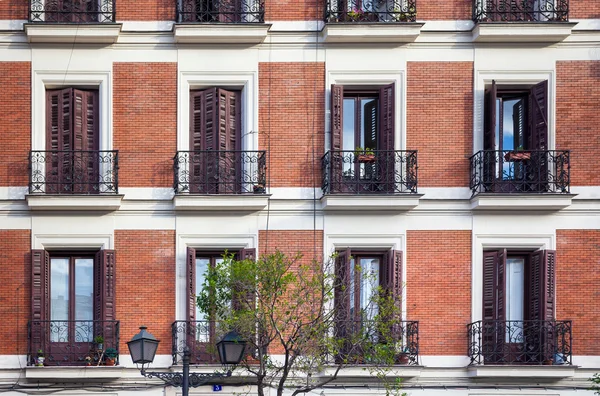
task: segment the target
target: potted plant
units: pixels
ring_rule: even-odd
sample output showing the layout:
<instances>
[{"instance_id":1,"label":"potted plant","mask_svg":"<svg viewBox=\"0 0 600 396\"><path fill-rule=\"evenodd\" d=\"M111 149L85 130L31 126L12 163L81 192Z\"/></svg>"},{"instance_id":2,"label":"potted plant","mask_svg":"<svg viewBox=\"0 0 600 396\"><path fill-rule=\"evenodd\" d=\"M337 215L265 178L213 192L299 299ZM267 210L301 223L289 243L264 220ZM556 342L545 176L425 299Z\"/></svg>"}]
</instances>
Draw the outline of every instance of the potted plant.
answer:
<instances>
[{"instance_id":1,"label":"potted plant","mask_svg":"<svg viewBox=\"0 0 600 396\"><path fill-rule=\"evenodd\" d=\"M36 366L43 367L44 365L45 360L45 356L43 351L42 349L38 349L37 353Z\"/></svg>"},{"instance_id":2,"label":"potted plant","mask_svg":"<svg viewBox=\"0 0 600 396\"><path fill-rule=\"evenodd\" d=\"M107 348L104 354L105 356L105 365L108 366L113 366L115 365L115 361L118 355L117 349L113 348Z\"/></svg>"},{"instance_id":3,"label":"potted plant","mask_svg":"<svg viewBox=\"0 0 600 396\"><path fill-rule=\"evenodd\" d=\"M412 6L407 9L409 10L404 10L400 7L395 7L393 11L393 20L396 22L412 22L416 20L416 10L414 6Z\"/></svg>"},{"instance_id":4,"label":"potted plant","mask_svg":"<svg viewBox=\"0 0 600 396\"><path fill-rule=\"evenodd\" d=\"M375 161L375 154L373 150L374 149L368 148L368 147L364 149L361 147L357 147L355 150L355 156L358 162L361 163L371 163Z\"/></svg>"},{"instance_id":5,"label":"potted plant","mask_svg":"<svg viewBox=\"0 0 600 396\"><path fill-rule=\"evenodd\" d=\"M94 342L96 345L97 350L102 351L103 349L103 344L104 340L103 336L99 335L94 338Z\"/></svg>"},{"instance_id":6,"label":"potted plant","mask_svg":"<svg viewBox=\"0 0 600 396\"><path fill-rule=\"evenodd\" d=\"M91 366L93 358L89 355L87 355L84 360L85 360L86 364L86 366Z\"/></svg>"},{"instance_id":7,"label":"potted plant","mask_svg":"<svg viewBox=\"0 0 600 396\"><path fill-rule=\"evenodd\" d=\"M253 190L254 194L263 194L266 192L265 187L266 186L262 183L258 183L254 185L253 186Z\"/></svg>"},{"instance_id":8,"label":"potted plant","mask_svg":"<svg viewBox=\"0 0 600 396\"><path fill-rule=\"evenodd\" d=\"M529 151L524 151L523 147L522 145L517 147L516 151L510 151L506 153L505 152L504 158L505 160L510 162L521 161L530 160L531 156L531 152Z\"/></svg>"}]
</instances>

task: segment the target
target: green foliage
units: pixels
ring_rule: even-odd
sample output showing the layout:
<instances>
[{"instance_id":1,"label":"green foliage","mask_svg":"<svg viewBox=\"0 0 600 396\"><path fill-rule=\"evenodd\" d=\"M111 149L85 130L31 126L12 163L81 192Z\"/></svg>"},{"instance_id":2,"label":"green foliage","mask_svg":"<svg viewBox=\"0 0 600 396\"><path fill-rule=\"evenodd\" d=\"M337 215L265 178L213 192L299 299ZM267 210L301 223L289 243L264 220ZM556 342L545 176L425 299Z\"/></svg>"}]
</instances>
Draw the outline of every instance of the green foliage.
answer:
<instances>
[{"instance_id":1,"label":"green foliage","mask_svg":"<svg viewBox=\"0 0 600 396\"><path fill-rule=\"evenodd\" d=\"M334 274L333 259L324 264L313 261L303 261L300 255L289 257L278 251L257 260L235 260L233 255L227 253L222 262L209 269L197 301L200 310L216 322L217 339L229 331L236 330L248 343L250 354L242 363L243 367L255 377L259 395L264 395L264 389L270 387L277 389L277 395L282 395L285 389L293 390L292 395L307 393L336 379L340 370L348 364L365 363L385 386L387 395L398 395L401 383L399 379L388 376L390 368L404 351L402 340L394 331L392 323L399 321L399 302L395 296L379 288L370 302L376 309L368 307L361 312L366 320L360 321L360 325L350 321L343 335L337 334L336 323L342 314L334 309L334 299L350 292ZM333 375L323 375L325 368L333 369ZM283 359L273 358L269 353L283 355ZM362 273L363 279L374 275Z\"/></svg>"},{"instance_id":2,"label":"green foliage","mask_svg":"<svg viewBox=\"0 0 600 396\"><path fill-rule=\"evenodd\" d=\"M592 384L591 390L595 390L595 394L600 395L600 373L596 373L590 380L591 381L593 385Z\"/></svg>"},{"instance_id":3,"label":"green foliage","mask_svg":"<svg viewBox=\"0 0 600 396\"><path fill-rule=\"evenodd\" d=\"M114 348L107 348L105 352L104 351L105 356L111 359L115 359L117 357L118 353L116 349Z\"/></svg>"}]
</instances>

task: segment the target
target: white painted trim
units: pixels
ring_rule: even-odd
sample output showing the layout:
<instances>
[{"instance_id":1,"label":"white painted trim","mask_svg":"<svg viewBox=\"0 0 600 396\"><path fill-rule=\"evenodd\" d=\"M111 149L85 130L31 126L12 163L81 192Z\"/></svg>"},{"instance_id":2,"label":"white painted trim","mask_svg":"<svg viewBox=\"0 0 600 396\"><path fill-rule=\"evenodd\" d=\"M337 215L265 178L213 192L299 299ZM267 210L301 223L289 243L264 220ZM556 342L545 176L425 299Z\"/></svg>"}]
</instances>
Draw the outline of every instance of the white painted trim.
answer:
<instances>
[{"instance_id":1,"label":"white painted trim","mask_svg":"<svg viewBox=\"0 0 600 396\"><path fill-rule=\"evenodd\" d=\"M24 24L28 22L28 20L0 20L0 31L11 31L15 30L18 31L22 31L24 28Z\"/></svg>"},{"instance_id":2,"label":"white painted trim","mask_svg":"<svg viewBox=\"0 0 600 396\"><path fill-rule=\"evenodd\" d=\"M428 368L434 368L459 367L463 367L467 366L470 362L470 358L468 356L454 355L443 356L437 355L420 355L420 364ZM465 336L466 334L466 327L465 329Z\"/></svg>"},{"instance_id":3,"label":"white painted trim","mask_svg":"<svg viewBox=\"0 0 600 396\"><path fill-rule=\"evenodd\" d=\"M121 32L169 32L173 30L174 21L168 21L158 20L156 21L117 21L117 23L122 23Z\"/></svg>"},{"instance_id":4,"label":"white painted trim","mask_svg":"<svg viewBox=\"0 0 600 396\"><path fill-rule=\"evenodd\" d=\"M0 200L24 200L26 194L28 194L29 189L26 187L15 186L13 187L0 187Z\"/></svg>"},{"instance_id":5,"label":"white painted trim","mask_svg":"<svg viewBox=\"0 0 600 396\"><path fill-rule=\"evenodd\" d=\"M168 188L150 187L119 187L119 193L124 195L124 200L172 200L175 194L173 188L167 187Z\"/></svg>"},{"instance_id":6,"label":"white painted trim","mask_svg":"<svg viewBox=\"0 0 600 396\"><path fill-rule=\"evenodd\" d=\"M114 234L88 234L84 235L80 234L55 234L51 235L45 234L37 234L32 232L32 243L33 249L46 249L44 250L61 249L84 248L105 250L108 249L114 249Z\"/></svg>"},{"instance_id":7,"label":"white painted trim","mask_svg":"<svg viewBox=\"0 0 600 396\"><path fill-rule=\"evenodd\" d=\"M398 65L398 70L391 70L387 69L377 70L343 70L329 69L326 71L325 130L325 151L330 150L331 118L331 85L335 84L359 86L381 86L393 83L395 84L395 108L400 110L395 112L394 148L401 150L406 147L406 71L406 63L402 62Z\"/></svg>"},{"instance_id":8,"label":"white painted trim","mask_svg":"<svg viewBox=\"0 0 600 396\"><path fill-rule=\"evenodd\" d=\"M472 322L482 320L482 313L483 307L482 303L483 295L483 253L484 249L498 249L502 248L511 249L555 249L556 243L556 237L554 232L551 234L521 234L501 235L480 234L473 232L472 257L472 270L471 274L472 280Z\"/></svg>"},{"instance_id":9,"label":"white painted trim","mask_svg":"<svg viewBox=\"0 0 600 396\"><path fill-rule=\"evenodd\" d=\"M293 32L316 31L321 31L325 25L324 21L318 20L311 20L309 21L265 21L266 24L271 24L270 33L278 32Z\"/></svg>"},{"instance_id":10,"label":"white painted trim","mask_svg":"<svg viewBox=\"0 0 600 396\"><path fill-rule=\"evenodd\" d=\"M422 34L424 32L470 32L473 28L475 24L472 20L438 20L434 21L425 21L425 23L421 30Z\"/></svg>"},{"instance_id":11,"label":"white painted trim","mask_svg":"<svg viewBox=\"0 0 600 396\"><path fill-rule=\"evenodd\" d=\"M532 85L548 79L548 149L553 150L555 146L555 129L556 124L555 120L556 96L556 73L554 69L550 70L492 70L478 69L476 66L473 107L474 115L473 119L474 125L473 147L474 153L483 149L484 117L484 110L483 112L486 85L490 85L494 79L497 85L517 84L522 85Z\"/></svg>"},{"instance_id":12,"label":"white painted trim","mask_svg":"<svg viewBox=\"0 0 600 396\"><path fill-rule=\"evenodd\" d=\"M570 19L570 22L577 22L577 24L573 29L574 31L579 30L583 31L584 30L596 31L600 30L600 19Z\"/></svg>"},{"instance_id":13,"label":"white painted trim","mask_svg":"<svg viewBox=\"0 0 600 396\"><path fill-rule=\"evenodd\" d=\"M438 200L469 200L471 197L471 190L467 187L443 187L439 188L433 187L421 187L417 189L419 194L424 194L421 200L433 199Z\"/></svg>"},{"instance_id":14,"label":"white painted trim","mask_svg":"<svg viewBox=\"0 0 600 396\"><path fill-rule=\"evenodd\" d=\"M32 150L46 150L45 142L46 114L46 88L59 88L73 86L89 85L98 87L100 104L99 105L100 122L99 129L100 133L99 150L112 150L113 144L112 116L113 112L112 105L112 70L102 71L67 70L54 71L33 70L32 105Z\"/></svg>"}]
</instances>

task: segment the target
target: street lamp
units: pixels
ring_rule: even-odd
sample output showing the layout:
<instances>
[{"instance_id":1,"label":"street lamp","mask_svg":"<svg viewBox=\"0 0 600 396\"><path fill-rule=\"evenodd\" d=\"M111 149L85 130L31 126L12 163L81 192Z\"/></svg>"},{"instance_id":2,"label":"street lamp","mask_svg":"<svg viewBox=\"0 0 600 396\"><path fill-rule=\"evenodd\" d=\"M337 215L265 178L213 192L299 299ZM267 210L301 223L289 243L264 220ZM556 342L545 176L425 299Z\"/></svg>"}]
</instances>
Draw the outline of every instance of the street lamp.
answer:
<instances>
[{"instance_id":1,"label":"street lamp","mask_svg":"<svg viewBox=\"0 0 600 396\"><path fill-rule=\"evenodd\" d=\"M153 335L146 331L147 327L141 325L140 331L127 343L131 357L134 363L143 365L140 370L142 375L149 378L157 378L163 380L166 384L177 387L182 387L183 396L188 396L189 392L189 387L197 387L205 384L213 379L229 377L232 373L230 369L225 373L189 373L190 360L191 354L187 346L184 347L183 356L183 372L149 372L145 370L144 365L153 362L159 342ZM246 345L246 341L235 331L231 331L224 336L217 344L217 350L221 364L231 366L237 365L243 358Z\"/></svg>"}]
</instances>

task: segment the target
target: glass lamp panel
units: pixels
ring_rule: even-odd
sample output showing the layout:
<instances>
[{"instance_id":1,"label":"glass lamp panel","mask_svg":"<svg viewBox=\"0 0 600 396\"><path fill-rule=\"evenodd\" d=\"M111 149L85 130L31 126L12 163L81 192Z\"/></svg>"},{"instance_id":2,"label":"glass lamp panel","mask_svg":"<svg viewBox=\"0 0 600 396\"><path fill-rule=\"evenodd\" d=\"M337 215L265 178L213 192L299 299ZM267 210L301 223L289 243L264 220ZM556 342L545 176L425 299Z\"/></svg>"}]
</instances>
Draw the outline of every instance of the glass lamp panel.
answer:
<instances>
[{"instance_id":1,"label":"glass lamp panel","mask_svg":"<svg viewBox=\"0 0 600 396\"><path fill-rule=\"evenodd\" d=\"M245 345L241 343L233 342L224 342L222 345L222 356L221 354L222 363L230 365L237 364L241 361L245 349Z\"/></svg>"},{"instance_id":2,"label":"glass lamp panel","mask_svg":"<svg viewBox=\"0 0 600 396\"><path fill-rule=\"evenodd\" d=\"M157 350L158 344L158 342L151 340L144 340L143 344L142 345L143 355L143 359L148 363L152 362L155 356Z\"/></svg>"},{"instance_id":3,"label":"glass lamp panel","mask_svg":"<svg viewBox=\"0 0 600 396\"><path fill-rule=\"evenodd\" d=\"M135 363L140 363L142 359L142 345L143 341L141 340L137 340L127 343L128 346L132 360Z\"/></svg>"}]
</instances>

